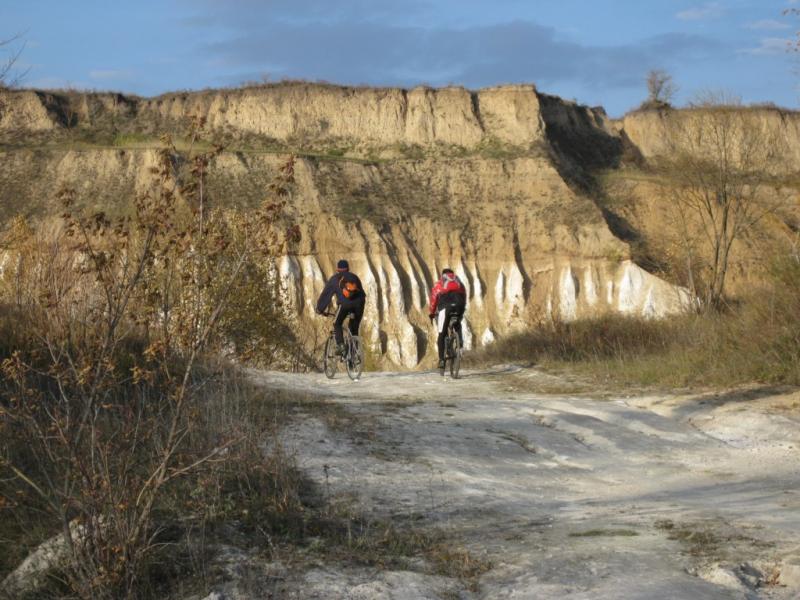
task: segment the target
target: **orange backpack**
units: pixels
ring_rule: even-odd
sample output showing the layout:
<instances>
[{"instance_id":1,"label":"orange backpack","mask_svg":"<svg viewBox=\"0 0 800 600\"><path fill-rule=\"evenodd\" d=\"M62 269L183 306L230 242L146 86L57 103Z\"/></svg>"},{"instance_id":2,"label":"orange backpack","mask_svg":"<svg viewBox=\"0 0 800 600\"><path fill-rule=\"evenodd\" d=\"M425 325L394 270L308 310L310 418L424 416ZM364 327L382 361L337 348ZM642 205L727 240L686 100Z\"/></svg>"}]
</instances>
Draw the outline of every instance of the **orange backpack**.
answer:
<instances>
[{"instance_id":1,"label":"orange backpack","mask_svg":"<svg viewBox=\"0 0 800 600\"><path fill-rule=\"evenodd\" d=\"M346 299L349 299L356 296L360 290L358 284L354 281L345 281L345 277L342 277L339 283L342 294Z\"/></svg>"}]
</instances>

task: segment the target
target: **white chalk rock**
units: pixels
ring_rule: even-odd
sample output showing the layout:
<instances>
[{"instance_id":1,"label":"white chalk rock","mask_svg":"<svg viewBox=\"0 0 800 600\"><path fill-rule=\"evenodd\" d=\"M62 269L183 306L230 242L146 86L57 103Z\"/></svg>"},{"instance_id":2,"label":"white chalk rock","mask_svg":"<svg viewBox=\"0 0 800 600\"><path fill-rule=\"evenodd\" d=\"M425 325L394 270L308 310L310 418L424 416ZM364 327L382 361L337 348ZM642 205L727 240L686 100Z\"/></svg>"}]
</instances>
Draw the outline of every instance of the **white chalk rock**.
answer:
<instances>
[{"instance_id":1,"label":"white chalk rock","mask_svg":"<svg viewBox=\"0 0 800 600\"><path fill-rule=\"evenodd\" d=\"M577 292L575 280L571 268L568 267L563 270L559 283L559 311L561 319L565 321L574 321L577 317Z\"/></svg>"}]
</instances>

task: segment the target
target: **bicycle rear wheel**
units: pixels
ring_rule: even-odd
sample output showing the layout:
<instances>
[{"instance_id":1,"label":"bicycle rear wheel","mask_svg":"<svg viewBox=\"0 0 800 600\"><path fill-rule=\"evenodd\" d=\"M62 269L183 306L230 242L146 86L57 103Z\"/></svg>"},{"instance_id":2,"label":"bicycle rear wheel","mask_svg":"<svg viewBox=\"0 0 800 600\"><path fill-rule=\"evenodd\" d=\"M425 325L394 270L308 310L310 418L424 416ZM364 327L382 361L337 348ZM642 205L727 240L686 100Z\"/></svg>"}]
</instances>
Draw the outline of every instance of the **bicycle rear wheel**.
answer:
<instances>
[{"instance_id":1,"label":"bicycle rear wheel","mask_svg":"<svg viewBox=\"0 0 800 600\"><path fill-rule=\"evenodd\" d=\"M329 379L331 379L335 376L337 369L338 356L336 350L336 345L334 337L331 335L327 340L325 345L323 359L324 372Z\"/></svg>"},{"instance_id":2,"label":"bicycle rear wheel","mask_svg":"<svg viewBox=\"0 0 800 600\"><path fill-rule=\"evenodd\" d=\"M459 376L460 366L461 364L462 350L459 336L454 332L450 337L450 346L448 354L450 355L450 374L456 380Z\"/></svg>"},{"instance_id":3,"label":"bicycle rear wheel","mask_svg":"<svg viewBox=\"0 0 800 600\"><path fill-rule=\"evenodd\" d=\"M361 375L363 370L364 360L363 350L360 336L351 336L349 339L349 349L346 364L348 375L353 380L357 380Z\"/></svg>"}]
</instances>

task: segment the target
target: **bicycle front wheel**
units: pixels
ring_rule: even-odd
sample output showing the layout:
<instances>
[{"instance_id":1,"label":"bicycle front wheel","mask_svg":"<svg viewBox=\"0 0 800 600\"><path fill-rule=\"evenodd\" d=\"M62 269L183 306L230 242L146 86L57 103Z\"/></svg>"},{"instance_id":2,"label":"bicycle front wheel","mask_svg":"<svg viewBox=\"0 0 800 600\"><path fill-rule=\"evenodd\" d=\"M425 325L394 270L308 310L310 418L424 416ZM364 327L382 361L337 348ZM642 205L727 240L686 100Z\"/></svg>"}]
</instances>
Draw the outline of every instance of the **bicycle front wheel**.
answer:
<instances>
[{"instance_id":1,"label":"bicycle front wheel","mask_svg":"<svg viewBox=\"0 0 800 600\"><path fill-rule=\"evenodd\" d=\"M362 344L360 336L352 336L349 340L349 350L346 362L347 371L349 376L352 380L357 380L362 374L364 362L364 357Z\"/></svg>"},{"instance_id":2,"label":"bicycle front wheel","mask_svg":"<svg viewBox=\"0 0 800 600\"><path fill-rule=\"evenodd\" d=\"M450 359L450 375L456 380L459 376L462 354L462 349L459 337L456 333L450 337L450 347L449 351Z\"/></svg>"},{"instance_id":3,"label":"bicycle front wheel","mask_svg":"<svg viewBox=\"0 0 800 600\"><path fill-rule=\"evenodd\" d=\"M325 345L323 360L324 371L326 376L331 379L335 376L337 369L337 364L338 358L336 350L336 344L333 336L330 336Z\"/></svg>"}]
</instances>

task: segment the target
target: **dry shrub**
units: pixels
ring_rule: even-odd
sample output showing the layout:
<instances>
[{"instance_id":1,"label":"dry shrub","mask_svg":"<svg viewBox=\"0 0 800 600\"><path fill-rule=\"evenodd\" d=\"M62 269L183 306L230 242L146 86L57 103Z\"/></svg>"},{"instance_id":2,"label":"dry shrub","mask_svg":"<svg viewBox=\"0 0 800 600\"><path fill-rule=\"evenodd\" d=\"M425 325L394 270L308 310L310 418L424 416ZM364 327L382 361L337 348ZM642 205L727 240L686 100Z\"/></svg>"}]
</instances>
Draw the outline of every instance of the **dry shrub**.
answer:
<instances>
[{"instance_id":1,"label":"dry shrub","mask_svg":"<svg viewBox=\"0 0 800 600\"><path fill-rule=\"evenodd\" d=\"M51 535L61 532L70 558L60 566L60 586L69 594L84 598L120 598L141 595L142 576L160 544L164 528L156 517L188 478L203 489L204 510L222 511L225 471L214 471L236 460L252 468L245 477L235 469L228 485L243 486L261 471L242 456L255 456L260 432L240 424L247 415L211 399L231 388L219 380L214 358L232 347L245 353L259 352L282 328L265 324L283 317L276 293L261 295L274 284L274 262L297 233L281 220L293 176L293 160L287 161L262 207L244 217L216 208L206 194L205 176L220 148L183 154L166 138L150 190L135 199L133 215L113 219L102 213L84 215L74 210L74 192L64 189L58 194L64 208L60 227L36 230L18 221L5 238L6 262L0 281L0 292L5 318L0 326L10 334L4 339L0 383L0 510L21 513L20 524L37 512ZM255 294L261 300L261 327L236 337L237 324ZM216 482L214 501L209 501L200 473ZM204 124L195 119L193 140Z\"/></svg>"},{"instance_id":2,"label":"dry shrub","mask_svg":"<svg viewBox=\"0 0 800 600\"><path fill-rule=\"evenodd\" d=\"M611 359L624 360L639 355L662 351L668 347L682 328L673 321L648 320L617 315L606 315L595 319L580 320L569 322L544 320L530 330L513 334L484 349L478 356L482 361L515 360L541 361L545 359L567 361L587 361Z\"/></svg>"}]
</instances>

